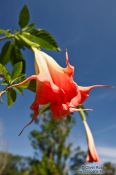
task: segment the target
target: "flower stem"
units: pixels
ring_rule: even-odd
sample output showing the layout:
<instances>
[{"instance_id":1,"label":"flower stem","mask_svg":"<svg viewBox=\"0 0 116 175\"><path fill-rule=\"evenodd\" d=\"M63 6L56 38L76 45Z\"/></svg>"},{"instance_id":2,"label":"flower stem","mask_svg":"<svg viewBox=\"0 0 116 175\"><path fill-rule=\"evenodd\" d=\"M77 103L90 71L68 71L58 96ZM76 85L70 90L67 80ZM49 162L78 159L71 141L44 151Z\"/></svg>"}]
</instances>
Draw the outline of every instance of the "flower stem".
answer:
<instances>
[{"instance_id":1,"label":"flower stem","mask_svg":"<svg viewBox=\"0 0 116 175\"><path fill-rule=\"evenodd\" d=\"M0 92L0 97L7 91L5 90L1 91Z\"/></svg>"},{"instance_id":2,"label":"flower stem","mask_svg":"<svg viewBox=\"0 0 116 175\"><path fill-rule=\"evenodd\" d=\"M81 109L79 112L82 119L82 121L86 121L86 117L84 112L82 108L80 106L79 109Z\"/></svg>"}]
</instances>

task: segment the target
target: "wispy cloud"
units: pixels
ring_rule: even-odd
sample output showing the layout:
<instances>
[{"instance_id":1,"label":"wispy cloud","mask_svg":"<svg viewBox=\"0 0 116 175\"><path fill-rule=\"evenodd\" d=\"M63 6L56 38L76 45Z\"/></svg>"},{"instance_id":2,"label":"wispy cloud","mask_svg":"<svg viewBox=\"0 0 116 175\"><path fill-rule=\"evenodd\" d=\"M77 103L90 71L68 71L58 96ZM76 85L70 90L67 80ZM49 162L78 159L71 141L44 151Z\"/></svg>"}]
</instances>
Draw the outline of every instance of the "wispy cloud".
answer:
<instances>
[{"instance_id":1,"label":"wispy cloud","mask_svg":"<svg viewBox=\"0 0 116 175\"><path fill-rule=\"evenodd\" d=\"M116 129L116 124L114 124L110 126L100 130L94 133L96 134L100 134L105 133L109 131L114 130Z\"/></svg>"},{"instance_id":2,"label":"wispy cloud","mask_svg":"<svg viewBox=\"0 0 116 175\"><path fill-rule=\"evenodd\" d=\"M97 146L97 150L99 154L101 157L102 158L103 156L103 160L107 161L111 161L115 163L116 163L116 148L112 147L111 147Z\"/></svg>"}]
</instances>

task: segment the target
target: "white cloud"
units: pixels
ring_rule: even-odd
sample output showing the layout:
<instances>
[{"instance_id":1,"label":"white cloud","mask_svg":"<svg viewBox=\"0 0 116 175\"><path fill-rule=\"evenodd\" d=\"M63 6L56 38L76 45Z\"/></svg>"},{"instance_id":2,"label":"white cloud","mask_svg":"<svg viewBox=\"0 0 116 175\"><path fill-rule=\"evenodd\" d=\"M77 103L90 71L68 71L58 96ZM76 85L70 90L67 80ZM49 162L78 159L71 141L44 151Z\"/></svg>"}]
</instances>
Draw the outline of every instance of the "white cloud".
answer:
<instances>
[{"instance_id":1,"label":"white cloud","mask_svg":"<svg viewBox=\"0 0 116 175\"><path fill-rule=\"evenodd\" d=\"M107 127L95 132L95 134L100 134L105 133L112 130L116 129L116 124L112 124L114 125L109 125L111 126Z\"/></svg>"},{"instance_id":2,"label":"white cloud","mask_svg":"<svg viewBox=\"0 0 116 175\"><path fill-rule=\"evenodd\" d=\"M111 161L116 163L116 148L112 147L98 146L97 147L97 151L101 157L102 158L103 156L103 160L107 161Z\"/></svg>"}]
</instances>

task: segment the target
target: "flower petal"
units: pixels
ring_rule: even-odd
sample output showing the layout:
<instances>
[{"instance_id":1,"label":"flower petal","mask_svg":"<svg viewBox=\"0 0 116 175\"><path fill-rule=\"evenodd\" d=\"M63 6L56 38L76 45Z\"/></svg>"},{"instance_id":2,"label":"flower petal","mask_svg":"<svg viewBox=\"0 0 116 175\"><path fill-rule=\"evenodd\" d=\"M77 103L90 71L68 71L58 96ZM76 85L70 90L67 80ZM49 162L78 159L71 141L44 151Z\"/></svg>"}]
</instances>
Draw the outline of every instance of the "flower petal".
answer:
<instances>
[{"instance_id":1,"label":"flower petal","mask_svg":"<svg viewBox=\"0 0 116 175\"><path fill-rule=\"evenodd\" d=\"M64 72L70 76L73 77L74 75L74 66L73 66L69 64L68 53L67 48L66 50L66 63L67 67L65 69L64 67Z\"/></svg>"},{"instance_id":2,"label":"flower petal","mask_svg":"<svg viewBox=\"0 0 116 175\"><path fill-rule=\"evenodd\" d=\"M63 68L57 64L55 60L51 57L43 52L40 53L44 56L43 57L46 61L48 66L49 72L51 76L53 83L64 91L65 95L65 101L69 101L75 96L78 94L77 85L73 80L71 76L73 71L75 71L71 67L67 61L67 65L68 64L67 68Z\"/></svg>"},{"instance_id":3,"label":"flower petal","mask_svg":"<svg viewBox=\"0 0 116 175\"><path fill-rule=\"evenodd\" d=\"M73 99L72 97L71 104L76 107L79 105L83 104L84 101L88 98L89 94L90 91L95 88L112 87L113 86L107 85L93 85L91 86L86 87L80 86L78 86L78 92L77 97L76 95Z\"/></svg>"},{"instance_id":4,"label":"flower petal","mask_svg":"<svg viewBox=\"0 0 116 175\"><path fill-rule=\"evenodd\" d=\"M65 117L63 116L67 116L70 112L69 109L69 105L68 104L64 104L60 103L62 104L51 104L51 108L50 108L52 112L52 118L55 119L60 119Z\"/></svg>"},{"instance_id":5,"label":"flower petal","mask_svg":"<svg viewBox=\"0 0 116 175\"><path fill-rule=\"evenodd\" d=\"M87 160L86 158L87 162L99 162L100 160L99 156L98 155L94 144L94 140L90 129L86 121L83 121L85 128L87 140L88 146L88 151Z\"/></svg>"},{"instance_id":6,"label":"flower petal","mask_svg":"<svg viewBox=\"0 0 116 175\"><path fill-rule=\"evenodd\" d=\"M6 89L10 89L12 87L21 86L19 85L25 84L25 83L34 79L36 80L36 94L35 99L30 108L34 111L34 113L31 121L25 126L21 132L21 134L24 129L24 128L31 124L37 117L39 113L39 105L48 104L49 102L52 113L52 117L56 119L61 118L69 114L71 112L78 111L80 110L75 108L84 102L89 95L89 91L94 88L99 87L108 87L110 86L102 85L97 85L86 87L78 86L73 80L74 71L74 67L73 66L69 64L68 57L68 53L66 50L66 68L61 67L54 59L45 53L41 51L36 48L31 48L34 52L35 56L35 71L36 75L33 75L29 77L23 81L17 84L11 86ZM89 141L92 137L89 130L86 125L86 132L87 130ZM93 149L92 149L90 145L90 156Z\"/></svg>"}]
</instances>

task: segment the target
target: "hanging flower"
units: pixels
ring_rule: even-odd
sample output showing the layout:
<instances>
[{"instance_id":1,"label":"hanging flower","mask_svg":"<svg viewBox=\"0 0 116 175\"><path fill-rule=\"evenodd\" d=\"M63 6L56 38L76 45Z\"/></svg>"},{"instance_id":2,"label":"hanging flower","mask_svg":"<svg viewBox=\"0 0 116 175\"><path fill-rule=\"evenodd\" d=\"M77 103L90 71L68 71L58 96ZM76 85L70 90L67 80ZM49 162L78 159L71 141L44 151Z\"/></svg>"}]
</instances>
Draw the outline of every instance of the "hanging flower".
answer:
<instances>
[{"instance_id":1,"label":"hanging flower","mask_svg":"<svg viewBox=\"0 0 116 175\"><path fill-rule=\"evenodd\" d=\"M88 146L88 154L86 160L88 162L99 162L100 160L100 159L97 153L95 146L93 137L90 129L86 121L83 121L85 128L87 140Z\"/></svg>"},{"instance_id":2,"label":"hanging flower","mask_svg":"<svg viewBox=\"0 0 116 175\"><path fill-rule=\"evenodd\" d=\"M81 110L76 108L83 103L89 95L88 95L91 89L98 87L104 87L104 85L97 85L86 87L79 86L74 82L73 78L74 72L74 67L68 63L68 54L66 51L66 68L61 67L52 57L45 53L35 48L33 48L33 49L35 56L35 75L33 75L29 77L23 81L17 84L12 85L12 87L15 86L19 86L28 82L32 80L36 80L36 94L35 99L30 108L34 111L33 117L32 119L26 126L32 123L32 121L36 119L39 113L39 105L50 104L50 108L52 113L52 118L57 119L62 118L72 112Z\"/></svg>"}]
</instances>

